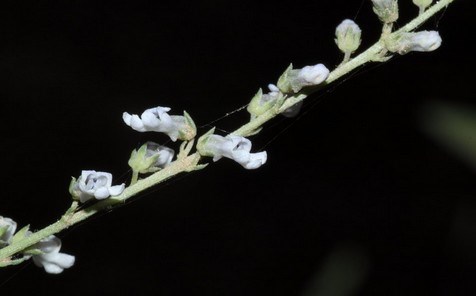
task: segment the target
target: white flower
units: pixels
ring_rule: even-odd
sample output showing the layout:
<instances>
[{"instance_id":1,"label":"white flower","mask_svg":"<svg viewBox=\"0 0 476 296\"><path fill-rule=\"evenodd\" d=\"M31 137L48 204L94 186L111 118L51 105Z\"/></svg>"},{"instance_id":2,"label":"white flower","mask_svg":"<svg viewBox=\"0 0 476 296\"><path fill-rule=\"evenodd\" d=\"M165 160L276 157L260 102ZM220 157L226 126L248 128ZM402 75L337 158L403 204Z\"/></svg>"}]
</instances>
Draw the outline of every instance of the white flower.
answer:
<instances>
[{"instance_id":1,"label":"white flower","mask_svg":"<svg viewBox=\"0 0 476 296\"><path fill-rule=\"evenodd\" d=\"M398 36L396 40L390 42L388 48L390 51L399 53L400 54L405 54L412 51L421 52L428 52L433 51L437 49L441 46L442 40L438 32L436 31L419 31L421 32L403 33Z\"/></svg>"},{"instance_id":2,"label":"white flower","mask_svg":"<svg viewBox=\"0 0 476 296\"><path fill-rule=\"evenodd\" d=\"M329 70L322 64L316 64L318 65L310 66L306 66L300 70L299 71L297 76L299 80L300 79L303 86L316 85L320 84L326 80L329 74Z\"/></svg>"},{"instance_id":3,"label":"white flower","mask_svg":"<svg viewBox=\"0 0 476 296\"><path fill-rule=\"evenodd\" d=\"M292 63L281 76L278 81L277 87L284 93L296 93L300 91L303 87L319 85L326 80L330 72L323 64L318 64L311 66L307 66L301 69L293 69Z\"/></svg>"},{"instance_id":4,"label":"white flower","mask_svg":"<svg viewBox=\"0 0 476 296\"><path fill-rule=\"evenodd\" d=\"M335 41L339 48L343 53L350 54L357 50L360 45L361 41L361 30L357 24L353 21L349 19L346 19L339 24L336 29L336 37Z\"/></svg>"},{"instance_id":5,"label":"white flower","mask_svg":"<svg viewBox=\"0 0 476 296\"><path fill-rule=\"evenodd\" d=\"M231 159L237 162L247 169L257 169L267 161L267 155L265 151L257 153L250 153L252 146L251 141L243 137L234 135L229 135L225 137L218 135L212 134L210 135L205 135L204 138L200 139L196 149L203 155L206 156L213 156L213 161L217 161L223 157Z\"/></svg>"},{"instance_id":6,"label":"white flower","mask_svg":"<svg viewBox=\"0 0 476 296\"><path fill-rule=\"evenodd\" d=\"M171 163L175 153L174 150L165 146L152 142L148 141L150 142L146 142L147 148L145 156L146 158L153 157L157 155L158 155L157 161L155 162L154 166L160 168L164 168L170 164Z\"/></svg>"},{"instance_id":7,"label":"white flower","mask_svg":"<svg viewBox=\"0 0 476 296\"><path fill-rule=\"evenodd\" d=\"M9 244L10 243L14 233L15 233L17 227L17 223L14 221L12 219L0 216L0 247L2 247Z\"/></svg>"},{"instance_id":8,"label":"white flower","mask_svg":"<svg viewBox=\"0 0 476 296\"><path fill-rule=\"evenodd\" d=\"M51 235L43 239L34 246L34 247L42 252L42 254L35 255L34 254L32 258L35 264L39 267L43 267L47 273L56 274L61 273L64 269L69 268L74 264L75 260L74 256L59 252L61 248L61 240L53 235Z\"/></svg>"},{"instance_id":9,"label":"white flower","mask_svg":"<svg viewBox=\"0 0 476 296\"><path fill-rule=\"evenodd\" d=\"M75 181L72 189L73 195L79 197L80 201L84 202L94 197L99 200L107 198L110 196L116 196L122 193L125 188L125 184L117 185L112 187L112 174L105 172L97 172L93 170L83 170L81 176Z\"/></svg>"},{"instance_id":10,"label":"white flower","mask_svg":"<svg viewBox=\"0 0 476 296\"><path fill-rule=\"evenodd\" d=\"M156 107L145 110L140 117L135 114L132 115L126 112L123 113L123 121L129 126L135 130L141 132L145 132L150 131L166 133L171 138L172 142L178 139L185 140L191 140L196 134L196 128L192 120L185 111L183 116L171 116L167 113L171 109L167 107Z\"/></svg>"}]
</instances>

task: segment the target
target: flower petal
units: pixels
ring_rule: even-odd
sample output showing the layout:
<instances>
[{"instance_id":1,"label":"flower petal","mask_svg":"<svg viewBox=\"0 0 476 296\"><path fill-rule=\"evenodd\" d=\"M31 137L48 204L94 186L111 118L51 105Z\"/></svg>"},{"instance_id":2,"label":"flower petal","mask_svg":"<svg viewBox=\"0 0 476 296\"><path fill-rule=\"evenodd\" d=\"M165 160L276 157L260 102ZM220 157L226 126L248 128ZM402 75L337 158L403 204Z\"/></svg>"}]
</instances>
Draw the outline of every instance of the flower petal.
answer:
<instances>
[{"instance_id":1,"label":"flower petal","mask_svg":"<svg viewBox=\"0 0 476 296\"><path fill-rule=\"evenodd\" d=\"M73 266L75 262L75 256L63 253L57 253L55 257L54 263L61 267L62 268L69 268Z\"/></svg>"},{"instance_id":2,"label":"flower petal","mask_svg":"<svg viewBox=\"0 0 476 296\"><path fill-rule=\"evenodd\" d=\"M146 130L142 121L139 117L138 115L134 114L133 116L132 114L130 125L133 129L137 131L142 132L146 131Z\"/></svg>"},{"instance_id":3,"label":"flower petal","mask_svg":"<svg viewBox=\"0 0 476 296\"><path fill-rule=\"evenodd\" d=\"M250 161L243 166L247 169L256 169L266 163L267 159L267 155L266 151L262 151L264 152L254 153L250 154Z\"/></svg>"},{"instance_id":4,"label":"flower petal","mask_svg":"<svg viewBox=\"0 0 476 296\"><path fill-rule=\"evenodd\" d=\"M111 186L108 190L111 196L115 196L119 195L123 192L125 188L125 184L120 184L122 185Z\"/></svg>"}]
</instances>

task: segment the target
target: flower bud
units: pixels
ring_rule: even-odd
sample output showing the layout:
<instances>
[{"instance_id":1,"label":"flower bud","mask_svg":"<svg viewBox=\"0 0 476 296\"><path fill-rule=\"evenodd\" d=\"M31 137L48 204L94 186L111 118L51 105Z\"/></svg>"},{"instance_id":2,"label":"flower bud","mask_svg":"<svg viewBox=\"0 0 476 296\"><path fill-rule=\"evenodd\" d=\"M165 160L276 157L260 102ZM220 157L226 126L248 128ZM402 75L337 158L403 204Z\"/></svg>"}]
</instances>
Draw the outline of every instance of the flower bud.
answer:
<instances>
[{"instance_id":1,"label":"flower bud","mask_svg":"<svg viewBox=\"0 0 476 296\"><path fill-rule=\"evenodd\" d=\"M153 142L148 142L143 145L137 150L133 150L130 158L128 162L129 166L136 172L145 173L154 172L159 170L167 166L172 160L174 155L174 151L168 147L157 144Z\"/></svg>"},{"instance_id":2,"label":"flower bud","mask_svg":"<svg viewBox=\"0 0 476 296\"><path fill-rule=\"evenodd\" d=\"M441 44L442 40L438 32L436 31L422 31L418 32L401 33L394 38L387 41L387 46L388 50L392 52L396 52L402 55L412 51L423 52L428 52L433 51L439 48Z\"/></svg>"},{"instance_id":3,"label":"flower bud","mask_svg":"<svg viewBox=\"0 0 476 296\"><path fill-rule=\"evenodd\" d=\"M399 16L398 1L396 0L372 0L374 13L376 14L383 23L391 23L395 22L398 18Z\"/></svg>"},{"instance_id":4,"label":"flower bud","mask_svg":"<svg viewBox=\"0 0 476 296\"><path fill-rule=\"evenodd\" d=\"M326 80L329 74L329 70L322 64L318 64L311 66L307 66L301 69L293 69L292 63L281 76L278 81L277 86L283 93L296 93L300 91L303 87L319 85Z\"/></svg>"},{"instance_id":5,"label":"flower bud","mask_svg":"<svg viewBox=\"0 0 476 296\"><path fill-rule=\"evenodd\" d=\"M257 117L261 115L273 107L278 101L278 100L283 98L283 94L279 90L275 91L271 91L267 94L263 94L261 87L252 99L247 107L247 111L251 114L252 118Z\"/></svg>"},{"instance_id":6,"label":"flower bud","mask_svg":"<svg viewBox=\"0 0 476 296\"><path fill-rule=\"evenodd\" d=\"M353 21L349 19L346 19L339 24L336 29L336 37L335 41L339 49L344 53L349 55L355 51L360 46L361 40L361 30L357 24Z\"/></svg>"},{"instance_id":7,"label":"flower bud","mask_svg":"<svg viewBox=\"0 0 476 296\"><path fill-rule=\"evenodd\" d=\"M413 0L413 3L420 8L421 13L422 12L428 7L432 4L433 0Z\"/></svg>"}]
</instances>

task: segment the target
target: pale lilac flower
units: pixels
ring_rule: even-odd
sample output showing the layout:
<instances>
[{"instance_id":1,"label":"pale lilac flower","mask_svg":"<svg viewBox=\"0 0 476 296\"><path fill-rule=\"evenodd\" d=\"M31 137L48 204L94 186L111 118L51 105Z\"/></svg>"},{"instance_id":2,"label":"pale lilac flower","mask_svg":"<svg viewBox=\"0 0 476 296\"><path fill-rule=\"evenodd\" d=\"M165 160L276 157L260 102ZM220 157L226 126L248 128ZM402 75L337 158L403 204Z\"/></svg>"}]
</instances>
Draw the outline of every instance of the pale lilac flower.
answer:
<instances>
[{"instance_id":1,"label":"pale lilac flower","mask_svg":"<svg viewBox=\"0 0 476 296\"><path fill-rule=\"evenodd\" d=\"M255 153L250 153L252 146L251 141L243 137L234 135L229 135L225 137L215 134L211 134L202 139L197 147L197 148L202 155L213 157L213 161L217 161L223 157L231 159L235 161L247 169L257 169L267 161L267 155L266 151Z\"/></svg>"},{"instance_id":2,"label":"pale lilac flower","mask_svg":"<svg viewBox=\"0 0 476 296\"><path fill-rule=\"evenodd\" d=\"M129 126L135 130L141 132L145 132L150 131L166 133L171 138L172 142L178 139L185 140L191 140L196 134L196 128L192 120L185 111L184 116L178 116L172 115L171 117L168 113L171 109L167 107L161 107L157 107L148 109L143 112L140 117L135 114L130 114L126 112L123 113L123 121Z\"/></svg>"},{"instance_id":3,"label":"pale lilac flower","mask_svg":"<svg viewBox=\"0 0 476 296\"><path fill-rule=\"evenodd\" d=\"M50 235L34 245L34 248L42 252L42 254L35 255L31 256L35 264L39 267L43 267L47 273L56 274L61 273L64 269L69 268L74 264L75 260L74 256L59 252L61 248L61 240L54 235Z\"/></svg>"},{"instance_id":4,"label":"pale lilac flower","mask_svg":"<svg viewBox=\"0 0 476 296\"><path fill-rule=\"evenodd\" d=\"M93 170L83 170L81 176L75 181L72 189L73 195L79 197L80 202L84 202L94 197L99 200L107 198L110 196L116 196L121 194L125 188L125 184L117 185L112 187L112 174L105 172L97 172Z\"/></svg>"},{"instance_id":5,"label":"pale lilac flower","mask_svg":"<svg viewBox=\"0 0 476 296\"><path fill-rule=\"evenodd\" d=\"M10 244L12 238L15 232L17 227L17 223L14 221L12 219L0 216L0 247L6 246L6 245Z\"/></svg>"}]
</instances>

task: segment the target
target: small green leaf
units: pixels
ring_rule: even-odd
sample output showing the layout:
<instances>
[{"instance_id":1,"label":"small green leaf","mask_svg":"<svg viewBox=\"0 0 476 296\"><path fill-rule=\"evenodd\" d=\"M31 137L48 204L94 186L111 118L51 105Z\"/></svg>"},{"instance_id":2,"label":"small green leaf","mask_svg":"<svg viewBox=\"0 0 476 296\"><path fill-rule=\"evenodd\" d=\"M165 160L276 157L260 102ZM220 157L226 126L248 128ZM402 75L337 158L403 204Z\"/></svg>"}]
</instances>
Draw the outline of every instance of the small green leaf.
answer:
<instances>
[{"instance_id":1,"label":"small green leaf","mask_svg":"<svg viewBox=\"0 0 476 296\"><path fill-rule=\"evenodd\" d=\"M27 225L21 229L13 236L12 240L12 244L16 243L22 240L26 237L26 234L29 229L29 226L31 225Z\"/></svg>"},{"instance_id":2,"label":"small green leaf","mask_svg":"<svg viewBox=\"0 0 476 296\"><path fill-rule=\"evenodd\" d=\"M213 154L211 154L204 149L204 145L205 145L208 138L211 135L215 132L215 127L212 128L198 139L196 148L200 155L205 156L210 156Z\"/></svg>"},{"instance_id":3,"label":"small green leaf","mask_svg":"<svg viewBox=\"0 0 476 296\"><path fill-rule=\"evenodd\" d=\"M278 80L277 85L277 86L283 93L287 93L291 92L292 88L288 77L291 72L293 69L293 64L291 63Z\"/></svg>"}]
</instances>

